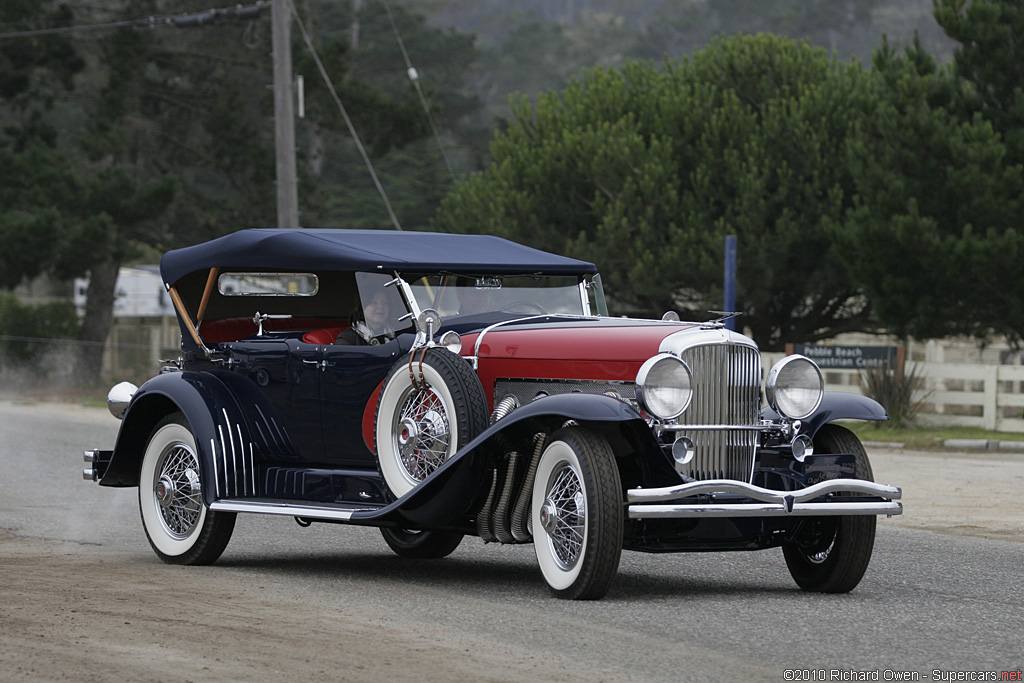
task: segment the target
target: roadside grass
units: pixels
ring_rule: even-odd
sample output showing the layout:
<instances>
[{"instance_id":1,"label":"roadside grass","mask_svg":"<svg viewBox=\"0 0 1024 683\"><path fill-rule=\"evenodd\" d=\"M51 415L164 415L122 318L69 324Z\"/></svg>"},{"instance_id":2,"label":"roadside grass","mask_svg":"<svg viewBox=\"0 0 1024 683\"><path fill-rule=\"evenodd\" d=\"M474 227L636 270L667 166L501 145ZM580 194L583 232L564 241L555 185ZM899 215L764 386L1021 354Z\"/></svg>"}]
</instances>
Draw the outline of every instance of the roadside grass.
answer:
<instances>
[{"instance_id":1,"label":"roadside grass","mask_svg":"<svg viewBox=\"0 0 1024 683\"><path fill-rule=\"evenodd\" d=\"M1014 432L999 432L971 427L949 427L943 428L923 426L916 426L901 428L892 428L884 422L852 422L844 425L857 434L862 441L872 442L903 443L905 448L922 450L943 448L943 444L946 440L957 439L1004 441L1024 441L1024 433Z\"/></svg>"}]
</instances>

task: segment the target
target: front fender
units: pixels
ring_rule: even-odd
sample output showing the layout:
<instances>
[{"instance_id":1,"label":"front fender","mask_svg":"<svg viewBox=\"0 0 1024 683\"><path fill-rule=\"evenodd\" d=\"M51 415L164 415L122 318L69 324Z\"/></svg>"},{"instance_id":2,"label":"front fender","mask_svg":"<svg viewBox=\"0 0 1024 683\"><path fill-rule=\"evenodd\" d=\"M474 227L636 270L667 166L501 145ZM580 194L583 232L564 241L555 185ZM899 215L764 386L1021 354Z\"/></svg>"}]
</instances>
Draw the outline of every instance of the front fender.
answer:
<instances>
[{"instance_id":1,"label":"front fender","mask_svg":"<svg viewBox=\"0 0 1024 683\"><path fill-rule=\"evenodd\" d=\"M485 430L450 458L418 486L391 505L410 523L427 526L450 523L469 512L490 484L487 475L504 450L494 448L497 442L518 444L529 443L536 432L550 433L569 420L584 422L599 430L616 425L624 428L635 439L649 438L652 443L643 445L657 447L641 415L628 404L609 396L586 394L565 394L541 398L515 410Z\"/></svg>"},{"instance_id":2,"label":"front fender","mask_svg":"<svg viewBox=\"0 0 1024 683\"><path fill-rule=\"evenodd\" d=\"M141 463L152 431L165 416L179 411L184 414L196 442L203 481L214 485L203 487L204 502L208 505L220 498L255 496L256 480L255 461L259 453L268 451L287 452L290 446L272 408L259 399L259 393L237 385L248 381L223 371L206 372L176 372L159 375L144 383L133 397L125 414L109 466L99 484L106 486L138 486ZM265 428L250 429L257 418L267 423Z\"/></svg>"},{"instance_id":3,"label":"front fender","mask_svg":"<svg viewBox=\"0 0 1024 683\"><path fill-rule=\"evenodd\" d=\"M800 432L813 438L814 434L825 424L832 421L842 419L855 419L871 421L884 421L889 419L887 412L883 406L873 399L859 394L844 392L825 392L818 408L812 415L801 421L803 425ZM769 407L764 407L761 411L760 419L775 420L782 419L780 415Z\"/></svg>"}]
</instances>

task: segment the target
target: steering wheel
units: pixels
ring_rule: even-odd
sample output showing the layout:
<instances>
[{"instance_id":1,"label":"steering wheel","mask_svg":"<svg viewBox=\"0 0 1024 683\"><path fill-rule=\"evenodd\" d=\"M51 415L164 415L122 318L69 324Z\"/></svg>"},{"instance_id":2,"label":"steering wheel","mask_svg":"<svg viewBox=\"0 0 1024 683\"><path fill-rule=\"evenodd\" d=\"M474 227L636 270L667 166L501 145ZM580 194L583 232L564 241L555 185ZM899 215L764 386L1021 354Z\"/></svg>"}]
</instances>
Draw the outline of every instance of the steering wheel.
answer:
<instances>
[{"instance_id":1,"label":"steering wheel","mask_svg":"<svg viewBox=\"0 0 1024 683\"><path fill-rule=\"evenodd\" d=\"M518 307L523 307L532 310L541 315L547 315L548 311L538 303L527 300L520 300L502 306L499 310L503 312L516 313L528 313L531 311L515 310Z\"/></svg>"}]
</instances>

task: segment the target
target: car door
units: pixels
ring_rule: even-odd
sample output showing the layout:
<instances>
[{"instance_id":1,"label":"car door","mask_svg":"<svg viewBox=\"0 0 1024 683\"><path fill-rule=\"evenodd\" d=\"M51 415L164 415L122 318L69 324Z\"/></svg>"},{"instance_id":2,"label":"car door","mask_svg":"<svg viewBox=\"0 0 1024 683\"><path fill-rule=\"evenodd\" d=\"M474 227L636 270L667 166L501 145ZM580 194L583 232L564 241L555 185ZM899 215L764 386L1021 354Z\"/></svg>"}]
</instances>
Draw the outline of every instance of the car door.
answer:
<instances>
[{"instance_id":1,"label":"car door","mask_svg":"<svg viewBox=\"0 0 1024 683\"><path fill-rule=\"evenodd\" d=\"M323 441L321 437L319 395L319 349L313 345L305 344L295 339L265 337L242 340L226 346L229 356L227 366L232 372L245 376L266 400L275 415L263 416L273 424L280 424L284 431L282 443L289 444L290 448L283 446L281 453L266 453L267 457L320 463L323 458Z\"/></svg>"},{"instance_id":2,"label":"car door","mask_svg":"<svg viewBox=\"0 0 1024 683\"><path fill-rule=\"evenodd\" d=\"M380 386L392 367L408 350L411 334L383 344L370 346L334 345L321 347L320 400L325 461L344 466L376 469L376 460L372 442L372 433L376 397Z\"/></svg>"}]
</instances>

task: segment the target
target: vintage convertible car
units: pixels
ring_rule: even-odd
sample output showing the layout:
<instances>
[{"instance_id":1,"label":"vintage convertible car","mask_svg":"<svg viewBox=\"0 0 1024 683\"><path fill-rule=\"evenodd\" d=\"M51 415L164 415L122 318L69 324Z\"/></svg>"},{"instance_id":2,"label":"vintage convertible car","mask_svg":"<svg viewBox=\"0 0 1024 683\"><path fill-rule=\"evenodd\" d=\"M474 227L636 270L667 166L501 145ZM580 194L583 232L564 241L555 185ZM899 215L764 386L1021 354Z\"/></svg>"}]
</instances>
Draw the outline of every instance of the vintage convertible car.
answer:
<instances>
[{"instance_id":1,"label":"vintage convertible car","mask_svg":"<svg viewBox=\"0 0 1024 683\"><path fill-rule=\"evenodd\" d=\"M468 535L503 544L532 543L546 584L558 598L591 599L605 595L617 571L622 549L655 552L781 549L795 582L806 591L845 592L859 584L872 554L877 515L901 514L900 488L876 484L862 443L838 419L887 420L880 405L860 395L825 393L819 367L803 356L787 356L764 376L756 344L717 321L706 323L609 318L595 266L489 236L377 231L253 229L165 254L160 269L183 330L181 358L138 388L122 382L107 397L112 414L123 419L114 450L87 450L84 477L105 486L138 487L142 522L153 549L166 563L209 564L222 555L239 512L293 516L301 526L322 522L378 526L393 552L409 558L444 558Z\"/></svg>"}]
</instances>

